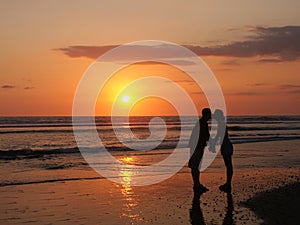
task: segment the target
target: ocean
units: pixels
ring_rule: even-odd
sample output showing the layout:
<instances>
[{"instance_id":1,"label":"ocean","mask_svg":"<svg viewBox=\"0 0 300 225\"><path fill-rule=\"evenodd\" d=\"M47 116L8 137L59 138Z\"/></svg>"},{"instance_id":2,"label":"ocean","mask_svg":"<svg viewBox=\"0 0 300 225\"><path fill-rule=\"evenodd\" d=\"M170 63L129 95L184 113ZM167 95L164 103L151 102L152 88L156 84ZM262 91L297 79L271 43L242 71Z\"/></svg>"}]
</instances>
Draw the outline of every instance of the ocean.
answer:
<instances>
[{"instance_id":1,"label":"ocean","mask_svg":"<svg viewBox=\"0 0 300 225\"><path fill-rule=\"evenodd\" d=\"M73 132L72 121L72 117L0 117L0 169L2 173L0 180L0 186L43 181L82 178L85 171L90 169L88 165L81 156L76 144ZM299 139L300 135L300 116L228 116L227 121L230 137L234 145L246 143L278 141L279 140L292 140ZM124 117L117 117L115 126L118 130L123 138L123 144L118 140L113 131L110 117L95 117L95 123L100 138L108 150L115 156L139 155L140 151L133 150L127 147L126 144L131 144L137 149L143 145L148 145L147 141L135 143L127 135L126 131L130 128L136 137L143 139L148 137L150 134L148 126L149 122L152 117L131 117L129 125L126 121ZM184 148L189 140L188 131L194 124L195 118L189 117L183 117L181 122L179 117L171 116L160 117L165 121L167 129L166 135L163 141L151 151L143 152L140 155L147 157L163 157L176 147L180 136L183 138L183 144L178 148ZM80 131L87 135L92 131L91 124L86 124L83 116ZM154 134L157 133L159 138L162 128L160 124L154 124ZM81 170L80 175L72 175L65 173L68 169L77 170ZM32 171L40 171L41 177L37 178L30 175ZM239 157L240 152L235 152L235 156ZM91 148L96 147L87 145L86 148Z\"/></svg>"}]
</instances>

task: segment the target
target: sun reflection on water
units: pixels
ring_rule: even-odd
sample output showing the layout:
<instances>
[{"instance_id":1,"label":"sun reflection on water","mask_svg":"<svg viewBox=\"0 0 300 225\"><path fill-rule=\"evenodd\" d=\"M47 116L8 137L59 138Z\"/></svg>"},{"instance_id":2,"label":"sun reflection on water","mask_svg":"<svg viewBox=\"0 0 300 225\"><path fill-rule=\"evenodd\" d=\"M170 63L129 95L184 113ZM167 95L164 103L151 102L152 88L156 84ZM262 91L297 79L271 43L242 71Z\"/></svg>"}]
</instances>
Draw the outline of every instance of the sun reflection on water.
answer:
<instances>
[{"instance_id":1,"label":"sun reflection on water","mask_svg":"<svg viewBox=\"0 0 300 225\"><path fill-rule=\"evenodd\" d=\"M122 180L121 185L122 185L121 192L123 196L124 201L123 206L123 211L121 215L122 217L126 217L132 220L136 221L140 221L141 217L139 213L135 212L136 211L135 209L137 205L137 203L134 195L134 191L131 185L133 173L133 165L130 165L126 163L131 163L134 161L132 157L124 157L120 160L127 164L122 165L122 167L120 172L120 176Z\"/></svg>"}]
</instances>

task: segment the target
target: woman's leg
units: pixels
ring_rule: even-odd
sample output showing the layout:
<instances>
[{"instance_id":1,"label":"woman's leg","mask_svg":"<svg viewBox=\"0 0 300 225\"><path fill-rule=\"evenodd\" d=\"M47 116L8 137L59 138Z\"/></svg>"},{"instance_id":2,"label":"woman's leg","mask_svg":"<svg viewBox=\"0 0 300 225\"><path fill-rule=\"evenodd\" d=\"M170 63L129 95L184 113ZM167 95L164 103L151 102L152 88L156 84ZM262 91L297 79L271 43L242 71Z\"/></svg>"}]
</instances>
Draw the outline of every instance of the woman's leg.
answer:
<instances>
[{"instance_id":1,"label":"woman's leg","mask_svg":"<svg viewBox=\"0 0 300 225\"><path fill-rule=\"evenodd\" d=\"M227 181L226 184L230 186L231 186L231 184L233 173L232 157L231 155L227 156L224 156L223 154L223 158L226 168Z\"/></svg>"}]
</instances>

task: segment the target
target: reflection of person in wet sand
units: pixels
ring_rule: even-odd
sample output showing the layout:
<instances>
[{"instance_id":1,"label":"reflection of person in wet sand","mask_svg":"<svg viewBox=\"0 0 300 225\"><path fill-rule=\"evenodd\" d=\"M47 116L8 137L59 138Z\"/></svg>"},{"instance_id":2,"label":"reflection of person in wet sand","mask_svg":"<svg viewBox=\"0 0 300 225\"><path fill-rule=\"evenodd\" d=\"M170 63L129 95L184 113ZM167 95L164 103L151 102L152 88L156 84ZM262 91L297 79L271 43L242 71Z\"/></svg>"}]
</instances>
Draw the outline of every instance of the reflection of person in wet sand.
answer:
<instances>
[{"instance_id":1,"label":"reflection of person in wet sand","mask_svg":"<svg viewBox=\"0 0 300 225\"><path fill-rule=\"evenodd\" d=\"M204 150L206 146L210 136L208 126L208 122L211 118L211 110L208 108L204 108L202 111L202 116L201 118L195 126L192 132L192 134L189 142L189 146L191 150L193 153L189 161L188 165L191 169L192 176L194 184L193 188L195 192L203 193L209 190L204 186L200 184L200 174L199 165L202 159L204 152ZM199 135L198 137L196 136Z\"/></svg>"},{"instance_id":2,"label":"reflection of person in wet sand","mask_svg":"<svg viewBox=\"0 0 300 225\"><path fill-rule=\"evenodd\" d=\"M222 225L234 225L235 223L233 219L233 212L234 208L232 196L229 192L227 195L227 211L223 221Z\"/></svg>"},{"instance_id":3,"label":"reflection of person in wet sand","mask_svg":"<svg viewBox=\"0 0 300 225\"><path fill-rule=\"evenodd\" d=\"M193 225L206 225L206 223L203 214L200 204L199 195L197 192L194 192L194 195L192 203L192 207L189 212L190 218L190 223ZM229 192L229 194L227 194L227 209L222 225L234 225L235 223L234 219L233 218L233 212L234 208L232 196Z\"/></svg>"},{"instance_id":4,"label":"reflection of person in wet sand","mask_svg":"<svg viewBox=\"0 0 300 225\"><path fill-rule=\"evenodd\" d=\"M225 115L224 117L223 111L217 109L214 113L214 120L215 118L218 124L218 130L214 142L219 144L222 139L222 134L224 134L224 137L221 146L221 153L223 157L223 160L225 164L226 168L226 173L227 179L226 183L220 186L219 189L227 193L231 193L231 188L232 188L231 184L233 173L232 157L233 153L233 146L229 138L228 131L226 124Z\"/></svg>"},{"instance_id":5,"label":"reflection of person in wet sand","mask_svg":"<svg viewBox=\"0 0 300 225\"><path fill-rule=\"evenodd\" d=\"M190 216L190 221L192 225L206 225L204 219L200 204L200 202L198 194L194 192L194 196L192 204L192 207L189 212Z\"/></svg>"}]
</instances>

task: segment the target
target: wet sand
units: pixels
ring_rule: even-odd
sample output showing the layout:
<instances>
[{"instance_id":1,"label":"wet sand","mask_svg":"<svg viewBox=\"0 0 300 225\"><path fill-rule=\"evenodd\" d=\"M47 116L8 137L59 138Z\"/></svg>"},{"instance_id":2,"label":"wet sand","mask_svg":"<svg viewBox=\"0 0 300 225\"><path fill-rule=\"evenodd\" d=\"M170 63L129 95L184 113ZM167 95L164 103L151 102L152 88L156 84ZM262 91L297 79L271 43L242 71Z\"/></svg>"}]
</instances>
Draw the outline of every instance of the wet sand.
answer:
<instances>
[{"instance_id":1,"label":"wet sand","mask_svg":"<svg viewBox=\"0 0 300 225\"><path fill-rule=\"evenodd\" d=\"M213 165L201 175L202 183L211 190L201 196L198 204L193 199L192 180L187 167L166 181L154 185L139 187L133 187L128 184L117 184L105 179L87 179L51 182L5 186L0 187L0 197L1 201L0 208L0 224L116 224L224 224L300 224L299 213L294 213L299 205L299 193L300 169L297 158L291 159L291 166L264 167L265 162L253 162L243 158L234 160L236 166L233 181L233 192L231 197L219 191L217 187L225 182L224 170L219 169ZM288 151L293 155L298 148L299 141L289 142ZM236 145L236 151L242 151L248 148L257 148L256 144ZM285 142L259 144L264 147L277 146L288 146ZM274 162L288 160L287 153L282 156L277 155ZM96 172L90 171L89 177L96 177ZM222 162L219 157L213 164L218 165ZM251 164L256 166L246 166Z\"/></svg>"}]
</instances>

